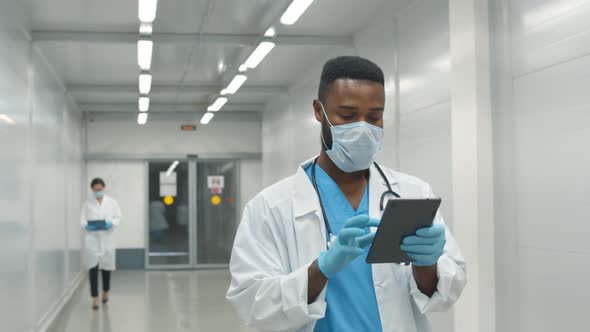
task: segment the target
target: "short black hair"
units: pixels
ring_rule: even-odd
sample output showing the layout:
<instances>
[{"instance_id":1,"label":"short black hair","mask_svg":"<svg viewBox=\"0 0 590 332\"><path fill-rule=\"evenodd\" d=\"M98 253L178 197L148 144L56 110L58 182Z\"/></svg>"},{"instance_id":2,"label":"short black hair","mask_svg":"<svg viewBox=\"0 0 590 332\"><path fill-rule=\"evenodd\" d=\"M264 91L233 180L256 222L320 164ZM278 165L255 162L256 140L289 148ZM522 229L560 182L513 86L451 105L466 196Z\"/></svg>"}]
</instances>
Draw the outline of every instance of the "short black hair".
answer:
<instances>
[{"instance_id":1,"label":"short black hair","mask_svg":"<svg viewBox=\"0 0 590 332\"><path fill-rule=\"evenodd\" d=\"M92 188L96 185L99 184L103 186L104 187L106 187L104 180L100 178L94 178L91 182L90 188Z\"/></svg>"},{"instance_id":2,"label":"short black hair","mask_svg":"<svg viewBox=\"0 0 590 332\"><path fill-rule=\"evenodd\" d=\"M329 60L325 63L322 70L318 92L318 97L320 101L325 102L328 90L330 86L335 80L345 78L345 79L362 80L370 81L379 83L384 86L384 75L381 68L370 60L357 56L340 56Z\"/></svg>"}]
</instances>

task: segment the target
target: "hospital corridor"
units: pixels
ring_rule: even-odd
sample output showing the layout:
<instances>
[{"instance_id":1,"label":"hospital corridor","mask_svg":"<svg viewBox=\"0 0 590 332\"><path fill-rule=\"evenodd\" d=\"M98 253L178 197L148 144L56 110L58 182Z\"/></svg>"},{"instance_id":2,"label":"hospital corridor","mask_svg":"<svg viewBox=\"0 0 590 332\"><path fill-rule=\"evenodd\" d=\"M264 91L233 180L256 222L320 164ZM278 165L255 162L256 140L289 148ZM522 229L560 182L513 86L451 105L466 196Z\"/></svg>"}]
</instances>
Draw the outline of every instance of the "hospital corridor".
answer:
<instances>
[{"instance_id":1,"label":"hospital corridor","mask_svg":"<svg viewBox=\"0 0 590 332\"><path fill-rule=\"evenodd\" d=\"M0 0L0 332L590 332L587 316L590 291L590 0Z\"/></svg>"}]
</instances>

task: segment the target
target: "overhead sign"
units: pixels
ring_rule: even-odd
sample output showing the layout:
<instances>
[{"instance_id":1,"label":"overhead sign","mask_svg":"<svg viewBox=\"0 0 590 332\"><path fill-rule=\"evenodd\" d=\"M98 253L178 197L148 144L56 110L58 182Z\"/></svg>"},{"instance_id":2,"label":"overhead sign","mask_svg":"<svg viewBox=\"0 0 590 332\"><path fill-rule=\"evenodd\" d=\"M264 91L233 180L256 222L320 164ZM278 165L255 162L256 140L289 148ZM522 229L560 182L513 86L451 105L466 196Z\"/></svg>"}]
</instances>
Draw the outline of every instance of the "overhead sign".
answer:
<instances>
[{"instance_id":1,"label":"overhead sign","mask_svg":"<svg viewBox=\"0 0 590 332\"><path fill-rule=\"evenodd\" d=\"M208 176L208 187L211 191L212 194L220 194L223 192L224 184L224 176Z\"/></svg>"},{"instance_id":2,"label":"overhead sign","mask_svg":"<svg viewBox=\"0 0 590 332\"><path fill-rule=\"evenodd\" d=\"M196 125L192 125L186 124L185 125L181 125L181 130L184 131L196 131Z\"/></svg>"}]
</instances>

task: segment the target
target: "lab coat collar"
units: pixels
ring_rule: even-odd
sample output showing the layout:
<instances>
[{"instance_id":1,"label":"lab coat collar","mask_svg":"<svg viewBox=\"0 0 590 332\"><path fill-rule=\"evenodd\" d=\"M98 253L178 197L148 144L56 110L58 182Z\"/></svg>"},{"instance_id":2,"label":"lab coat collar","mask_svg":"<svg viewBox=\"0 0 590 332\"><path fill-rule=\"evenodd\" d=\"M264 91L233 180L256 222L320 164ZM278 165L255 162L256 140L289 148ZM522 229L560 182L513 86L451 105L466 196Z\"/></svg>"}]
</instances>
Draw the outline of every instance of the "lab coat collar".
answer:
<instances>
[{"instance_id":1,"label":"lab coat collar","mask_svg":"<svg viewBox=\"0 0 590 332\"><path fill-rule=\"evenodd\" d=\"M318 198L312 183L305 170L313 161L317 156L300 164L294 177L294 217L296 218L315 211L320 211L320 207ZM375 166L371 165L370 169L369 186L369 213L371 217L380 218L379 203L382 193L387 190L386 182L381 176ZM382 168L392 187L399 182L393 173Z\"/></svg>"},{"instance_id":2,"label":"lab coat collar","mask_svg":"<svg viewBox=\"0 0 590 332\"><path fill-rule=\"evenodd\" d=\"M295 218L299 217L311 212L320 210L319 201L312 183L305 170L313 161L317 157L313 157L303 163L299 166L295 175L294 176L294 203L293 210Z\"/></svg>"}]
</instances>

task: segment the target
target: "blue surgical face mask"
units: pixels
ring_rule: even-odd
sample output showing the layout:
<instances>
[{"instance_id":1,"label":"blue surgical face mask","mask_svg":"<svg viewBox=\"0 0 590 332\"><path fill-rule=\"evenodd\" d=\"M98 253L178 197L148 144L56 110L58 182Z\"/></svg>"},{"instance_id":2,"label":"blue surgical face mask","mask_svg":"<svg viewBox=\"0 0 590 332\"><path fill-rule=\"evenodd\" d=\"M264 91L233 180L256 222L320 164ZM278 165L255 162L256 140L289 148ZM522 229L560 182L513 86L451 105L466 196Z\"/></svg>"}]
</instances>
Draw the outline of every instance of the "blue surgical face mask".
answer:
<instances>
[{"instance_id":1,"label":"blue surgical face mask","mask_svg":"<svg viewBox=\"0 0 590 332\"><path fill-rule=\"evenodd\" d=\"M330 126L332 137L332 146L329 150L322 135L322 140L327 154L334 163L343 171L348 173L368 169L374 161L378 152L382 149L383 129L363 121L340 125L335 126L331 124L322 103L320 103L326 120Z\"/></svg>"},{"instance_id":2,"label":"blue surgical face mask","mask_svg":"<svg viewBox=\"0 0 590 332\"><path fill-rule=\"evenodd\" d=\"M97 191L93 193L95 194L94 195L96 199L100 199L104 197L104 191Z\"/></svg>"}]
</instances>

